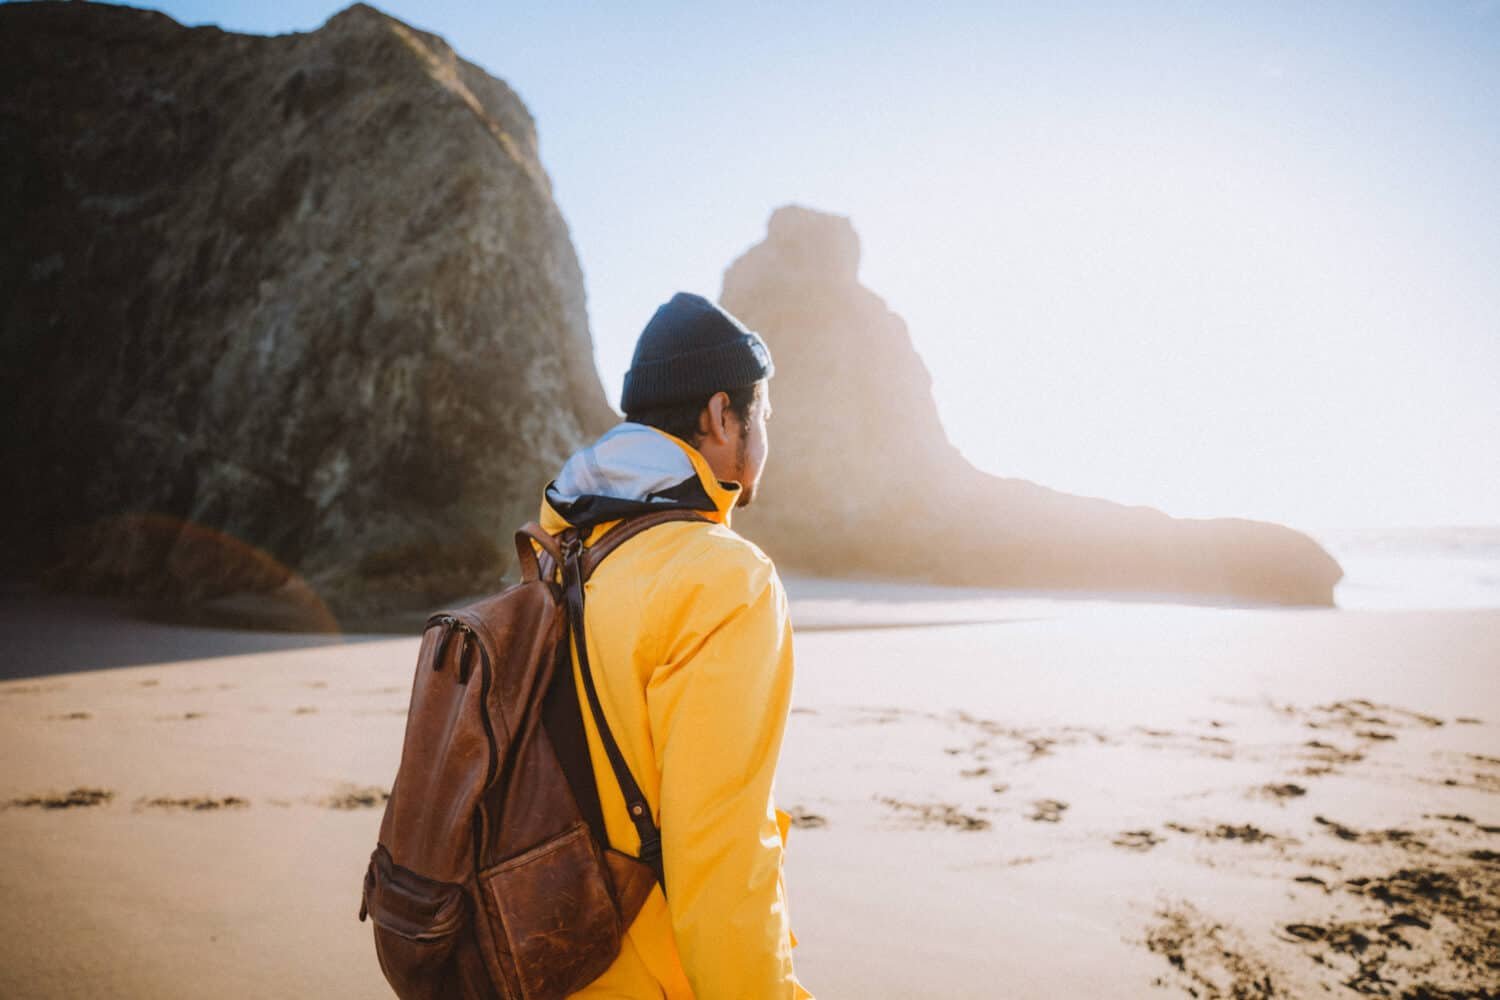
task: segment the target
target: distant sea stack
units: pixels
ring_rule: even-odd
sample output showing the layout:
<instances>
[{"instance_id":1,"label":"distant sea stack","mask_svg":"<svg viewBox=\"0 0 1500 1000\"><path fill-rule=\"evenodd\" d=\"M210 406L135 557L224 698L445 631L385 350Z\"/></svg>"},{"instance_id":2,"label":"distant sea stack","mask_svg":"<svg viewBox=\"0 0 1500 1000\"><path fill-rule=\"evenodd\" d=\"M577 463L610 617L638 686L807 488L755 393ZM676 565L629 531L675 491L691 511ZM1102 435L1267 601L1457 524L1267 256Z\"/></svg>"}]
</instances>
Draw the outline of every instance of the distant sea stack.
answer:
<instances>
[{"instance_id":1,"label":"distant sea stack","mask_svg":"<svg viewBox=\"0 0 1500 1000\"><path fill-rule=\"evenodd\" d=\"M415 607L495 586L514 558L504 532L534 516L542 487L569 453L616 421L597 380L578 260L540 163L534 122L513 90L457 56L445 41L357 4L313 32L264 38L182 26L158 12L84 3L30 3L0 6L0 451L8 483L0 515L9 575L45 575L56 584L209 607L268 592L337 620Z\"/></svg>"},{"instance_id":2,"label":"distant sea stack","mask_svg":"<svg viewBox=\"0 0 1500 1000\"><path fill-rule=\"evenodd\" d=\"M1239 519L1179 520L1155 510L1062 493L1027 481L987 475L971 466L949 442L941 425L926 368L914 349L904 322L858 280L860 242L848 219L798 207L784 207L772 214L766 238L733 263L725 275L720 303L767 339L776 361L771 457L755 505L736 513L735 525L785 567L826 575L854 574L1006 588L1124 592L1297 605L1329 605L1342 569L1309 537L1280 525Z\"/></svg>"}]
</instances>

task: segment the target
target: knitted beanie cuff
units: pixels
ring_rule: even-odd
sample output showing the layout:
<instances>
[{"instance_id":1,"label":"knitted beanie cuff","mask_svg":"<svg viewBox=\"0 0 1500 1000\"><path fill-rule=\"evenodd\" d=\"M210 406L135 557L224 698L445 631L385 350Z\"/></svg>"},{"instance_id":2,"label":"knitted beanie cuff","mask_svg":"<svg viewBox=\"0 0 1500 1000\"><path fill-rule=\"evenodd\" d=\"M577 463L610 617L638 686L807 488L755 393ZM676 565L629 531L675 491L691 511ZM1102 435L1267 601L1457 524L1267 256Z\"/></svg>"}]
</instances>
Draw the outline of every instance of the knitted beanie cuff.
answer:
<instances>
[{"instance_id":1,"label":"knitted beanie cuff","mask_svg":"<svg viewBox=\"0 0 1500 1000\"><path fill-rule=\"evenodd\" d=\"M735 340L653 361L635 363L625 375L621 405L627 415L660 406L705 399L716 392L744 387L774 375L774 365L764 342L753 333L746 333Z\"/></svg>"}]
</instances>

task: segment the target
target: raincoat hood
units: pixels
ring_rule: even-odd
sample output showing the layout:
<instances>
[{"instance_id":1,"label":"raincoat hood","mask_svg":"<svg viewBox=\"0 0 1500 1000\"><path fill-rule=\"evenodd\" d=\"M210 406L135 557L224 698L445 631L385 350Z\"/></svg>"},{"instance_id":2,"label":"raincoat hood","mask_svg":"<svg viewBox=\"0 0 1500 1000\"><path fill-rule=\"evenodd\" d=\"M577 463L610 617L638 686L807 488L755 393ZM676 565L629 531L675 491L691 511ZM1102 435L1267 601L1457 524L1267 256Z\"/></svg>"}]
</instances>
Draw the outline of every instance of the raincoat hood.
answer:
<instances>
[{"instance_id":1,"label":"raincoat hood","mask_svg":"<svg viewBox=\"0 0 1500 1000\"><path fill-rule=\"evenodd\" d=\"M700 510L708 519L728 526L741 486L717 480L703 455L683 440L647 425L625 421L569 458L556 478L546 488L540 516L541 528L554 535L570 526L592 531L597 527L629 515L672 509Z\"/></svg>"}]
</instances>

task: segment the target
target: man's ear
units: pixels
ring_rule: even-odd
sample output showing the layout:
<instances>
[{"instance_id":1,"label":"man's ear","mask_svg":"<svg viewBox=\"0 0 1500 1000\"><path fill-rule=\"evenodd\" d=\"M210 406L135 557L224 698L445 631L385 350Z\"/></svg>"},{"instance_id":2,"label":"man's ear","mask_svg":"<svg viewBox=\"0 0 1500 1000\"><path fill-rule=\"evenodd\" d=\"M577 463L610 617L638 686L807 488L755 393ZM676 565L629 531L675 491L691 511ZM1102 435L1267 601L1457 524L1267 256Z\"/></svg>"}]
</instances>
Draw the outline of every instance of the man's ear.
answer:
<instances>
[{"instance_id":1,"label":"man's ear","mask_svg":"<svg viewBox=\"0 0 1500 1000\"><path fill-rule=\"evenodd\" d=\"M725 445L729 443L731 436L727 418L729 410L729 398L726 392L720 391L711 397L699 415L699 430L704 438L720 445Z\"/></svg>"}]
</instances>

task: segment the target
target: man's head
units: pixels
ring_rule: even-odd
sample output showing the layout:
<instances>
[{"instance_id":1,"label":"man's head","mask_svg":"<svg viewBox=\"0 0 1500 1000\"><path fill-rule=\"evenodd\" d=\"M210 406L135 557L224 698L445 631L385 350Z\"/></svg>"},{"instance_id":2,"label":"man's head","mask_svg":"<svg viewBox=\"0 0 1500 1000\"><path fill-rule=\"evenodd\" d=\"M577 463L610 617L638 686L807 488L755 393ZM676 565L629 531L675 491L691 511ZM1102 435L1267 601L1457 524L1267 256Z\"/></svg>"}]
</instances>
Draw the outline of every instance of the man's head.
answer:
<instances>
[{"instance_id":1,"label":"man's head","mask_svg":"<svg viewBox=\"0 0 1500 1000\"><path fill-rule=\"evenodd\" d=\"M741 483L738 506L746 506L753 500L768 451L766 421L771 413L768 380L775 372L770 353L762 339L721 308L698 295L679 293L658 309L640 336L620 401L629 421L651 425L685 440L701 453L718 479Z\"/></svg>"}]
</instances>

